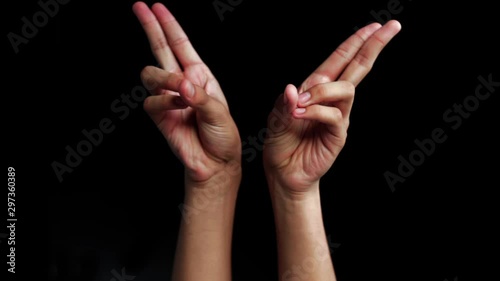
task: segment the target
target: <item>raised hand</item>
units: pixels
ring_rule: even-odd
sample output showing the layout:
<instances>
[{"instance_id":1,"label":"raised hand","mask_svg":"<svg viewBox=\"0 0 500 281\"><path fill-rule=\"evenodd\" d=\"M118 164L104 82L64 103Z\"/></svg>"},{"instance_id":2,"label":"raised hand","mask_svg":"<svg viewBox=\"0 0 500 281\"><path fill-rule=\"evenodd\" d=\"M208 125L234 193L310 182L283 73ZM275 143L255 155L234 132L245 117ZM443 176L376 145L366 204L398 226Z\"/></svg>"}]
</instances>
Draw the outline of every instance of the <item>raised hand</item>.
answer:
<instances>
[{"instance_id":1,"label":"raised hand","mask_svg":"<svg viewBox=\"0 0 500 281\"><path fill-rule=\"evenodd\" d=\"M180 228L173 269L172 280L216 280L227 281L231 280L231 243L235 203L241 179L241 142L237 128L230 114L227 103L218 82L196 52L181 27L166 7L157 3L150 10L143 2L138 2L133 5L133 10L144 28L154 54L161 67L146 67L141 74L143 82L152 95L145 100L144 107L168 142L172 150L185 165L185 190L184 203L180 206L183 216Z\"/></svg>"},{"instance_id":2,"label":"raised hand","mask_svg":"<svg viewBox=\"0 0 500 281\"><path fill-rule=\"evenodd\" d=\"M293 193L299 193L309 190L312 186L316 186L320 178L329 170L345 143L349 124L349 117L354 97L355 88L370 71L378 55L386 45L401 29L399 22L393 20L382 26L376 22L359 30L339 46L324 63L319 66L302 84L298 89L292 85L287 86L284 93L276 101L275 106L268 119L268 133L265 141L264 152L264 163L266 175L272 186L276 184Z\"/></svg>"},{"instance_id":3,"label":"raised hand","mask_svg":"<svg viewBox=\"0 0 500 281\"><path fill-rule=\"evenodd\" d=\"M203 182L208 180L217 173L225 169L230 165L233 170L241 164L241 142L237 128L230 114L225 97L217 81L209 69L203 62L191 44L182 28L167 8L163 5L158 3L153 5L151 9L142 2L138 2L133 5L133 10L143 27L149 40L152 52L162 68L146 67L141 74L143 82L153 95L144 101L144 108L167 140L172 150L185 165L188 178L195 182Z\"/></svg>"}]
</instances>

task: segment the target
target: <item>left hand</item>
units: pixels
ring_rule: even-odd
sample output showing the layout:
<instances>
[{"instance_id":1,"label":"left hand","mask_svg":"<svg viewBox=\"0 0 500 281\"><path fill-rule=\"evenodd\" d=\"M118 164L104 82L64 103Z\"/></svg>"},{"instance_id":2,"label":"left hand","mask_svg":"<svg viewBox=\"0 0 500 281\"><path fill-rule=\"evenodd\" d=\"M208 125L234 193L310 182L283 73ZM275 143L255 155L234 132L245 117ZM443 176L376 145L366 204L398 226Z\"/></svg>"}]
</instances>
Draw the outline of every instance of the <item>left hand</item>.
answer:
<instances>
[{"instance_id":1,"label":"left hand","mask_svg":"<svg viewBox=\"0 0 500 281\"><path fill-rule=\"evenodd\" d=\"M150 9L142 2L136 2L133 7L134 12L142 25L148 38L153 52L162 69L154 67L146 67L141 74L143 82L152 94L144 101L144 107L166 139L172 150L185 166L187 179L192 183L204 183L220 173L225 173L236 179L240 178L241 152L241 142L238 130L232 118L224 95L217 81L209 69L203 62L191 44L188 38L174 17L164 5L157 3Z\"/></svg>"}]
</instances>

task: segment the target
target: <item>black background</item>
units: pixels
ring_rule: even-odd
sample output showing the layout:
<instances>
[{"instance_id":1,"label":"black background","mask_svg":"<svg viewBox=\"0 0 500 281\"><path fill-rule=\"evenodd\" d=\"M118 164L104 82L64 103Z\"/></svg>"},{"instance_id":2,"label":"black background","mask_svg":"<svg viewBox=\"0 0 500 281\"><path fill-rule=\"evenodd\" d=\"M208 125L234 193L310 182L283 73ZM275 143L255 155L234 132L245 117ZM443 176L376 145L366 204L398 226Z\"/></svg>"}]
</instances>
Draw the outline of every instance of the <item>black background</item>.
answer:
<instances>
[{"instance_id":1,"label":"black background","mask_svg":"<svg viewBox=\"0 0 500 281\"><path fill-rule=\"evenodd\" d=\"M7 166L16 167L16 273L17 281L27 277L52 280L112 280L114 270L136 276L134 280L169 280L181 213L177 207L183 200L182 167L140 104L123 121L110 108L112 102L141 84L139 76L142 67L156 64L145 35L131 10L134 1L85 1L71 0L26 44L21 44L16 55L7 37L8 32L21 33L23 15L30 19L40 8L35 0L3 4L4 48L2 93L5 125L3 135ZM453 280L482 280L499 269L497 264L485 254L493 254L492 236L497 217L498 124L498 89L455 131L443 119L443 112L475 93L478 76L493 75L493 80L499 81L496 11L492 5L476 1L465 4L439 4L429 1L401 0L402 12L391 15L402 23L402 31L383 51L371 72L357 89L347 144L331 170L322 180L321 188L325 228L333 243L341 244L332 251L338 280ZM288 83L299 84L344 40L358 27L375 20L371 11L386 10L388 1L243 1L220 20L211 1L175 1L164 2L181 24L200 55L218 79L225 93L243 141L258 135L276 98ZM259 152L258 156L252 161L244 161L244 174L237 205L234 231L233 258L234 280L277 280L275 238L272 212ZM393 193L384 179L384 171L397 172L398 155L408 156L415 148L414 139L430 138L433 128L443 128L449 138L403 183L398 183ZM110 118L116 128L70 173L60 183L51 166L54 160L64 164L67 144L74 148L84 137L80 131L95 129L103 118ZM7 242L0 243L2 271L6 272Z\"/></svg>"}]
</instances>

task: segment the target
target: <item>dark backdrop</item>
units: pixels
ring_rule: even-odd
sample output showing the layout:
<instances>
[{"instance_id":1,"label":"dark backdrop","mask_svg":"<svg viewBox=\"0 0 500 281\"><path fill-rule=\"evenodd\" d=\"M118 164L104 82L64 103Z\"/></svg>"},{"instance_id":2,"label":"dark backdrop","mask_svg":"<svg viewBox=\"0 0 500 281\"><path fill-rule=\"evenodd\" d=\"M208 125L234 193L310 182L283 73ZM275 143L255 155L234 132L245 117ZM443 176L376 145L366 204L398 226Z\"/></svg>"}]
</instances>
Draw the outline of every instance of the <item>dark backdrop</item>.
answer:
<instances>
[{"instance_id":1,"label":"dark backdrop","mask_svg":"<svg viewBox=\"0 0 500 281\"><path fill-rule=\"evenodd\" d=\"M170 1L165 3L181 23L196 49L222 85L243 141L259 135L275 99L288 83L299 84L356 28L376 19L397 18L402 24L403 30L383 51L370 74L358 87L347 145L321 184L323 210L326 232L330 239L338 280L482 280L499 269L486 254L493 251L494 224L498 222L497 172L498 168L498 86L490 89L491 94L481 100L474 96L481 77L499 81L496 11L492 5L476 1L465 4L410 0L392 1L232 1L236 6L219 18L212 1ZM22 37L23 16L33 23L33 15L42 9L35 0L3 4L4 48L2 93L5 121L3 138L7 165L16 168L16 274L8 277L56 280L112 280L123 271L134 280L169 280L181 213L178 207L183 198L182 166L170 151L167 143L139 104L136 108L113 110L112 106L123 106L121 96L139 95L141 68L155 64L146 37L131 10L134 1L71 1L65 4L41 27L15 49L9 39L10 31ZM244 160L244 174L238 200L234 232L233 259L234 280L277 280L275 239L272 211L261 164L260 143L257 139L258 145L245 144L243 148L258 152L253 161ZM59 181L51 165L56 161L64 165L68 146L73 149L86 138L81 130L95 130L107 117L115 128ZM397 175L401 157L408 160L411 153L418 165L403 182L398 182L391 188L383 175L388 171ZM448 138L420 160L416 141L431 138L435 128L442 128ZM2 271L6 273L7 237L0 236ZM466 101L467 108L462 116L452 112L445 120L443 114Z\"/></svg>"}]
</instances>

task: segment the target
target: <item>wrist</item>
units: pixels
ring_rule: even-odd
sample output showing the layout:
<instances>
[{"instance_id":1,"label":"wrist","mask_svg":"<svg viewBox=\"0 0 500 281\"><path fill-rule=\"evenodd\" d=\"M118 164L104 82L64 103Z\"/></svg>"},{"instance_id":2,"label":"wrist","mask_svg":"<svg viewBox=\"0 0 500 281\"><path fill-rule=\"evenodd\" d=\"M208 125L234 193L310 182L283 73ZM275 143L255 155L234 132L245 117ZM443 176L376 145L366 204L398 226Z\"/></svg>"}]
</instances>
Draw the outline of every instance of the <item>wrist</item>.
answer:
<instances>
[{"instance_id":1,"label":"wrist","mask_svg":"<svg viewBox=\"0 0 500 281\"><path fill-rule=\"evenodd\" d=\"M203 188L211 186L215 184L222 185L226 185L231 183L239 185L239 182L241 179L242 174L241 161L231 160L231 161L216 163L206 163L202 165L197 165L200 167L196 169L189 168L189 167L185 165L184 175L185 183L185 188Z\"/></svg>"},{"instance_id":2,"label":"wrist","mask_svg":"<svg viewBox=\"0 0 500 281\"><path fill-rule=\"evenodd\" d=\"M186 175L185 182L185 191L184 202L179 207L181 211L183 219L186 223L194 222L203 224L208 223L207 228L216 231L220 231L220 225L228 223L232 221L235 206L241 178L241 170L238 174L236 170L231 171L221 170L205 181L194 181Z\"/></svg>"},{"instance_id":3,"label":"wrist","mask_svg":"<svg viewBox=\"0 0 500 281\"><path fill-rule=\"evenodd\" d=\"M188 170L185 171L185 189L187 199L190 195L203 196L205 200L211 201L223 198L229 195L236 195L237 191L238 191L242 176L242 172L240 163L232 162L215 172L209 177L207 179L201 180L194 178Z\"/></svg>"},{"instance_id":4,"label":"wrist","mask_svg":"<svg viewBox=\"0 0 500 281\"><path fill-rule=\"evenodd\" d=\"M311 198L315 198L319 196L319 180L313 181L312 182L298 179L292 175L288 176L275 173L266 173L266 177L270 193L272 199L277 198L281 198L293 201L302 201L307 200Z\"/></svg>"},{"instance_id":5,"label":"wrist","mask_svg":"<svg viewBox=\"0 0 500 281\"><path fill-rule=\"evenodd\" d=\"M305 192L290 192L290 190L281 186L275 186L270 187L271 200L275 219L277 223L277 229L278 233L282 233L285 231L293 231L295 233L319 233L323 231L322 218L322 212L319 185L313 186Z\"/></svg>"}]
</instances>

